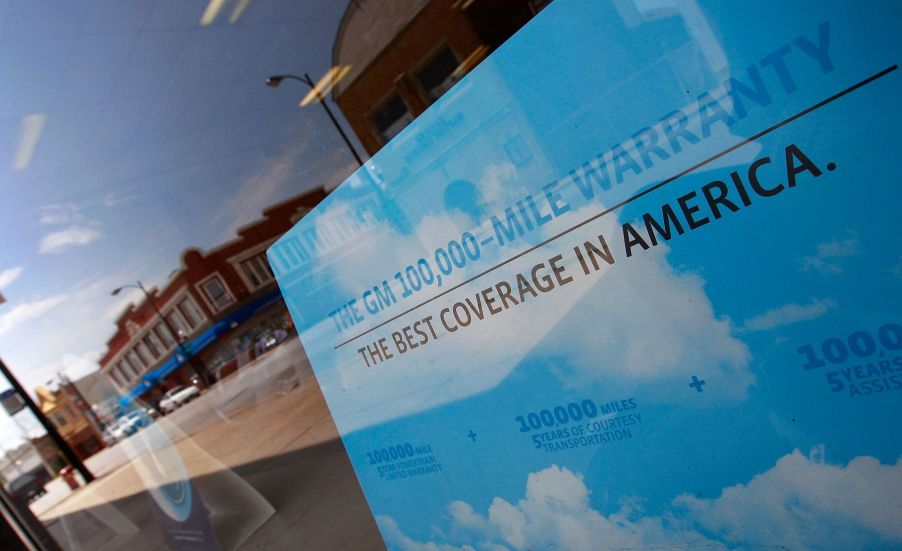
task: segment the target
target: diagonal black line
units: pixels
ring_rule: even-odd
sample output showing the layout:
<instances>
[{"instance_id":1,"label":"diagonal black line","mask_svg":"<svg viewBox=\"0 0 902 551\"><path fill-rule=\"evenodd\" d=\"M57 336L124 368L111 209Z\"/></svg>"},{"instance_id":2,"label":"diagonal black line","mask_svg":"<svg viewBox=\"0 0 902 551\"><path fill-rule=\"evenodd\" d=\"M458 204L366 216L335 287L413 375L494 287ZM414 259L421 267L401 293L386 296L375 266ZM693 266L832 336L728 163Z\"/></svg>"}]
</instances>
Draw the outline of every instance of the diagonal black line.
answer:
<instances>
[{"instance_id":1,"label":"diagonal black line","mask_svg":"<svg viewBox=\"0 0 902 551\"><path fill-rule=\"evenodd\" d=\"M431 302L440 298L525 255L530 253L567 234L636 200L657 190L666 185L780 128L896 70L899 66L895 64L801 111L731 146L632 196L523 251L420 303L334 346L333 349L337 349Z\"/></svg>"}]
</instances>

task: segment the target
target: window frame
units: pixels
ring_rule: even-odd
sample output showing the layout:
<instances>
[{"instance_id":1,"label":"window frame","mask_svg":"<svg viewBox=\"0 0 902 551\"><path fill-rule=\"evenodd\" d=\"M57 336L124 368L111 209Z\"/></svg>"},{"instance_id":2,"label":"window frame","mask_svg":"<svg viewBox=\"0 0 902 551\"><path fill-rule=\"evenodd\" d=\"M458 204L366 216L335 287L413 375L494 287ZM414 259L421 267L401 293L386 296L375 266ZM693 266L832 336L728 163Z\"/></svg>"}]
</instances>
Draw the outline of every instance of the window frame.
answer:
<instances>
[{"instance_id":1,"label":"window frame","mask_svg":"<svg viewBox=\"0 0 902 551\"><path fill-rule=\"evenodd\" d=\"M54 425L58 428L61 429L69 425L69 421L61 410L55 410L49 413L49 417L53 420Z\"/></svg>"},{"instance_id":2,"label":"window frame","mask_svg":"<svg viewBox=\"0 0 902 551\"><path fill-rule=\"evenodd\" d=\"M446 90L438 98L433 98L429 90L426 89L421 80L420 76L424 71L428 65L437 59L440 53L445 49L449 50L457 63L455 70L460 67L463 62L461 57L450 42L446 40L442 42L421 59L421 61L415 66L411 72L412 79L416 84L423 98L430 106L437 101L453 88L454 84Z\"/></svg>"},{"instance_id":3,"label":"window frame","mask_svg":"<svg viewBox=\"0 0 902 551\"><path fill-rule=\"evenodd\" d=\"M268 261L266 253L269 248L277 239L273 238L266 241L244 251L229 258L228 262L249 291L253 292L275 281L274 271ZM261 256L265 258L264 259L268 268L267 272L271 278L258 284L253 283L244 270L244 263Z\"/></svg>"},{"instance_id":4,"label":"window frame","mask_svg":"<svg viewBox=\"0 0 902 551\"><path fill-rule=\"evenodd\" d=\"M196 303L193 296L189 293L186 293L185 296L178 299L173 308L177 310L182 316L190 330L193 331L204 324L207 319L201 309ZM193 316L188 313L189 308L182 307L187 304L194 311L195 315ZM196 317L196 322L192 324L192 317Z\"/></svg>"},{"instance_id":5,"label":"window frame","mask_svg":"<svg viewBox=\"0 0 902 551\"><path fill-rule=\"evenodd\" d=\"M366 115L366 119L374 134L379 143L383 145L388 143L404 130L402 129L392 137L386 137L379 128L376 123L374 116L377 112L385 108L391 102L394 97L398 97L405 107L407 114L411 116L411 119L405 127L405 128L416 119L410 106L403 96L400 90L393 86L389 89L385 95Z\"/></svg>"},{"instance_id":6,"label":"window frame","mask_svg":"<svg viewBox=\"0 0 902 551\"><path fill-rule=\"evenodd\" d=\"M227 308L235 302L235 298L231 290L220 273L216 271L196 283L195 286L198 290L212 312L217 313ZM208 296L205 286L213 280L218 280L224 292L224 296L228 297L228 302L221 306L214 303L211 297Z\"/></svg>"}]
</instances>

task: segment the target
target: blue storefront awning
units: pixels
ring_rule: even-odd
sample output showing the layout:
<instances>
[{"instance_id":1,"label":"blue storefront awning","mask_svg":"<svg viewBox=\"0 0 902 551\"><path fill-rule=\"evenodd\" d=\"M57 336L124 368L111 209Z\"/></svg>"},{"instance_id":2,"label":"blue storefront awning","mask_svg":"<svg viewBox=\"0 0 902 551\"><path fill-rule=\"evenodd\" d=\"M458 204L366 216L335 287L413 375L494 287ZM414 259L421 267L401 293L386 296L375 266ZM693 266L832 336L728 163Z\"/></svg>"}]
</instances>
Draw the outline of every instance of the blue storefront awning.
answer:
<instances>
[{"instance_id":1,"label":"blue storefront awning","mask_svg":"<svg viewBox=\"0 0 902 551\"><path fill-rule=\"evenodd\" d=\"M239 309L223 319L216 322L210 327L192 340L184 345L190 355L196 355L214 343L223 335L238 327L253 316L281 299L281 292L277 289L265 294ZM173 373L189 360L180 349L176 347L173 357L156 369L144 375L141 382L128 393L120 399L120 404L124 406L149 391L157 384Z\"/></svg>"},{"instance_id":2,"label":"blue storefront awning","mask_svg":"<svg viewBox=\"0 0 902 551\"><path fill-rule=\"evenodd\" d=\"M282 300L282 293L277 289L263 295L247 305L246 305L222 320L220 323L225 323L228 327L233 328L243 323L258 313L274 303Z\"/></svg>"},{"instance_id":3,"label":"blue storefront awning","mask_svg":"<svg viewBox=\"0 0 902 551\"><path fill-rule=\"evenodd\" d=\"M120 398L119 403L122 406L127 406L135 399L148 392L154 385L144 380L143 380L124 396Z\"/></svg>"}]
</instances>

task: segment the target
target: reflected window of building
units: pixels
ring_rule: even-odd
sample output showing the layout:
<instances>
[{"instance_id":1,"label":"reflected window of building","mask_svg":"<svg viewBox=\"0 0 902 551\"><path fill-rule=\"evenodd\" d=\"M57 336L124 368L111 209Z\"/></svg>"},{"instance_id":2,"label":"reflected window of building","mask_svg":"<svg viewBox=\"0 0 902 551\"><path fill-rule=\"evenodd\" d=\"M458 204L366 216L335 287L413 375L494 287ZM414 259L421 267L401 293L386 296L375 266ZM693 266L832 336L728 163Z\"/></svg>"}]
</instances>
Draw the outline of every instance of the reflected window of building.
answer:
<instances>
[{"instance_id":1,"label":"reflected window of building","mask_svg":"<svg viewBox=\"0 0 902 551\"><path fill-rule=\"evenodd\" d=\"M431 103L438 99L457 82L454 74L460 62L448 45L444 45L423 67L417 74L416 77Z\"/></svg>"},{"instance_id":2,"label":"reflected window of building","mask_svg":"<svg viewBox=\"0 0 902 551\"><path fill-rule=\"evenodd\" d=\"M164 350L168 351L172 349L175 345L174 337L166 326L161 322L153 328L153 332L164 345Z\"/></svg>"},{"instance_id":3,"label":"reflected window of building","mask_svg":"<svg viewBox=\"0 0 902 551\"><path fill-rule=\"evenodd\" d=\"M214 311L219 311L226 307L234 301L226 288L221 278L218 274L214 274L199 284L206 299Z\"/></svg>"},{"instance_id":4,"label":"reflected window of building","mask_svg":"<svg viewBox=\"0 0 902 551\"><path fill-rule=\"evenodd\" d=\"M193 329L200 325L203 322L204 318L200 311L194 302L190 297L187 297L178 303L178 310L183 314L189 327Z\"/></svg>"},{"instance_id":5,"label":"reflected window of building","mask_svg":"<svg viewBox=\"0 0 902 551\"><path fill-rule=\"evenodd\" d=\"M274 275L264 252L245 260L240 263L241 270L250 286L251 290L255 290L265 284L270 282L274 279Z\"/></svg>"},{"instance_id":6,"label":"reflected window of building","mask_svg":"<svg viewBox=\"0 0 902 551\"><path fill-rule=\"evenodd\" d=\"M136 350L143 364L146 366L153 364L154 358L151 354L149 349L143 342L139 342L136 346Z\"/></svg>"},{"instance_id":7,"label":"reflected window of building","mask_svg":"<svg viewBox=\"0 0 902 551\"><path fill-rule=\"evenodd\" d=\"M123 384L127 384L132 378L133 369L127 368L125 360L120 360L116 365L116 370L118 371L119 375L123 382Z\"/></svg>"},{"instance_id":8,"label":"reflected window of building","mask_svg":"<svg viewBox=\"0 0 902 551\"><path fill-rule=\"evenodd\" d=\"M548 4L551 0L432 0L395 2L390 10L370 9L359 2L351 2L342 18L333 48L333 67L352 67L346 77L333 88L333 97L364 147L371 154L375 153L516 32Z\"/></svg>"},{"instance_id":9,"label":"reflected window of building","mask_svg":"<svg viewBox=\"0 0 902 551\"><path fill-rule=\"evenodd\" d=\"M184 318L176 309L165 314L165 318L174 329L177 332L187 336L191 332Z\"/></svg>"},{"instance_id":10,"label":"reflected window of building","mask_svg":"<svg viewBox=\"0 0 902 551\"><path fill-rule=\"evenodd\" d=\"M461 3L462 10L484 45L493 50L505 42L531 19L540 10L551 1L519 0L506 0L502 2L495 0L470 0Z\"/></svg>"},{"instance_id":11,"label":"reflected window of building","mask_svg":"<svg viewBox=\"0 0 902 551\"><path fill-rule=\"evenodd\" d=\"M414 118L400 95L394 94L383 104L372 113L371 118L373 124L382 140L386 143L403 130Z\"/></svg>"},{"instance_id":12,"label":"reflected window of building","mask_svg":"<svg viewBox=\"0 0 902 551\"><path fill-rule=\"evenodd\" d=\"M144 366L134 350L131 350L127 353L126 358L127 362L136 376L139 376L142 372Z\"/></svg>"},{"instance_id":13,"label":"reflected window of building","mask_svg":"<svg viewBox=\"0 0 902 551\"><path fill-rule=\"evenodd\" d=\"M55 411L50 413L50 417L55 425L59 428L65 427L68 423L66 417L59 411Z\"/></svg>"},{"instance_id":14,"label":"reflected window of building","mask_svg":"<svg viewBox=\"0 0 902 551\"><path fill-rule=\"evenodd\" d=\"M162 344L152 330L144 337L144 343L154 358L159 358L164 351Z\"/></svg>"},{"instance_id":15,"label":"reflected window of building","mask_svg":"<svg viewBox=\"0 0 902 551\"><path fill-rule=\"evenodd\" d=\"M116 385L123 387L127 384L127 379L123 377L118 366L110 370L111 377Z\"/></svg>"}]
</instances>

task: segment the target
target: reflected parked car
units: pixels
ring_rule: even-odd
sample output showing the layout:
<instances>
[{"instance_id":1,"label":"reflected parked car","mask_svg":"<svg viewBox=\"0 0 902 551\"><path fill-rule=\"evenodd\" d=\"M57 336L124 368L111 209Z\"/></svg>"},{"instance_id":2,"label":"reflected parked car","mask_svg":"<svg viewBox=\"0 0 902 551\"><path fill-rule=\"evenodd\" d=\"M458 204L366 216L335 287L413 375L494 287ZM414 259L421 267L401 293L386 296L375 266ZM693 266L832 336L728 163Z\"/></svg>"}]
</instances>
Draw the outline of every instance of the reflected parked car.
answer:
<instances>
[{"instance_id":1,"label":"reflected parked car","mask_svg":"<svg viewBox=\"0 0 902 551\"><path fill-rule=\"evenodd\" d=\"M194 386L178 386L169 390L160 401L160 408L165 415L177 409L187 403L200 396L200 391Z\"/></svg>"},{"instance_id":2,"label":"reflected parked car","mask_svg":"<svg viewBox=\"0 0 902 551\"><path fill-rule=\"evenodd\" d=\"M46 493L44 485L45 481L40 477L33 473L26 473L11 481L7 489L10 496L18 502L28 504L34 499Z\"/></svg>"},{"instance_id":3,"label":"reflected parked car","mask_svg":"<svg viewBox=\"0 0 902 551\"><path fill-rule=\"evenodd\" d=\"M284 341L288 335L286 331L280 329L275 331L267 331L257 339L254 349L255 351L255 357L261 356Z\"/></svg>"},{"instance_id":4,"label":"reflected parked car","mask_svg":"<svg viewBox=\"0 0 902 551\"><path fill-rule=\"evenodd\" d=\"M117 419L115 423L108 427L104 432L104 439L109 443L115 443L135 433L139 430L149 425L153 420L155 416L150 414L147 409L140 409L129 413Z\"/></svg>"}]
</instances>

